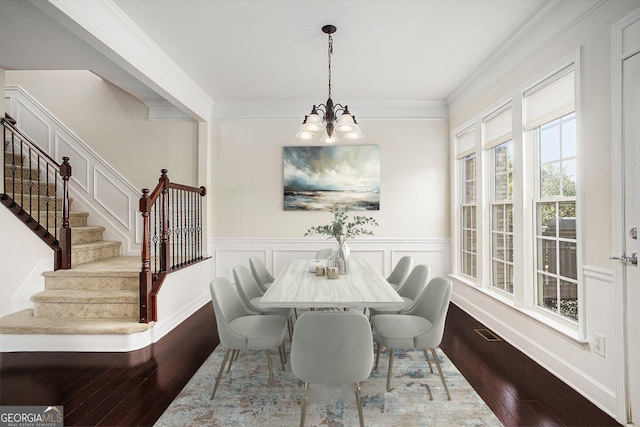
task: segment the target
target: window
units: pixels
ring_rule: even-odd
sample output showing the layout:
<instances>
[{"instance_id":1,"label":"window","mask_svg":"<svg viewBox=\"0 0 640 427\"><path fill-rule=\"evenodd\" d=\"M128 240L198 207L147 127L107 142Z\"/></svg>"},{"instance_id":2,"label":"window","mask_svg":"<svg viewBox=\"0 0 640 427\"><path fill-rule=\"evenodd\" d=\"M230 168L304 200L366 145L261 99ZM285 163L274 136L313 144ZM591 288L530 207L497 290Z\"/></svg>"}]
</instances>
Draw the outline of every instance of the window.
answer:
<instances>
[{"instance_id":1,"label":"window","mask_svg":"<svg viewBox=\"0 0 640 427\"><path fill-rule=\"evenodd\" d=\"M513 295L513 269L514 255L513 232L513 146L512 137L513 117L511 104L507 103L483 119L483 146L489 151L490 191L488 195L490 222L488 239L490 246L490 283L492 287Z\"/></svg>"},{"instance_id":2,"label":"window","mask_svg":"<svg viewBox=\"0 0 640 427\"><path fill-rule=\"evenodd\" d=\"M513 295L513 168L513 143L509 141L491 149L490 154L492 177L492 191L490 208L491 214L491 286Z\"/></svg>"},{"instance_id":3,"label":"window","mask_svg":"<svg viewBox=\"0 0 640 427\"><path fill-rule=\"evenodd\" d=\"M578 322L578 240L576 223L579 213L577 209L576 198L578 182L577 175L577 152L574 69L572 65L557 73L525 93L525 127L530 134L536 160L535 173L536 189L534 199L534 239L536 298L536 306L574 322Z\"/></svg>"},{"instance_id":4,"label":"window","mask_svg":"<svg viewBox=\"0 0 640 427\"><path fill-rule=\"evenodd\" d=\"M477 230L476 223L476 155L473 153L461 159L463 176L462 180L463 184L463 192L461 212L462 216L462 222L461 226L462 230L462 273L473 278L477 278L477 258L476 235Z\"/></svg>"},{"instance_id":5,"label":"window","mask_svg":"<svg viewBox=\"0 0 640 427\"><path fill-rule=\"evenodd\" d=\"M480 114L469 117L453 135L455 156L452 160L456 209L454 250L455 256L455 274L465 283L482 289L484 293L525 313L568 335L584 337L584 289L582 266L581 208L580 129L579 92L579 69L576 65L580 59L577 52L534 84L518 88Z\"/></svg>"},{"instance_id":6,"label":"window","mask_svg":"<svg viewBox=\"0 0 640 427\"><path fill-rule=\"evenodd\" d=\"M535 202L536 208L536 243L537 305L574 320L578 318L577 244L576 225L576 115L572 113L540 127L533 132L537 136L539 157L538 168L538 198Z\"/></svg>"}]
</instances>

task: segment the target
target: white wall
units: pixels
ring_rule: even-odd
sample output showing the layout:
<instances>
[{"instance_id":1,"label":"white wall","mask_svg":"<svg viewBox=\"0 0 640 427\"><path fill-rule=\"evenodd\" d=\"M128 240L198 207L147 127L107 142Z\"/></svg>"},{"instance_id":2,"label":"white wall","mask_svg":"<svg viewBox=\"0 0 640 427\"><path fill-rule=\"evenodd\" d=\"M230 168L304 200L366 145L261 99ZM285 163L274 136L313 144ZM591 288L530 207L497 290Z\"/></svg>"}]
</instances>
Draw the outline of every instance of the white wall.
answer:
<instances>
[{"instance_id":1,"label":"white wall","mask_svg":"<svg viewBox=\"0 0 640 427\"><path fill-rule=\"evenodd\" d=\"M117 171L121 173L137 188L153 188L157 183L162 168L168 169L170 179L174 182L195 186L204 185L197 182L198 126L195 121L148 121L148 108L139 100L87 70L73 71L7 71L5 84L21 86L103 158Z\"/></svg>"},{"instance_id":2,"label":"white wall","mask_svg":"<svg viewBox=\"0 0 640 427\"><path fill-rule=\"evenodd\" d=\"M34 293L44 289L44 279L40 273L53 269L54 256L53 251L8 210L4 206L0 206L0 234L2 238L0 245L0 271L2 271L2 278L0 286L0 316L31 307L30 296ZM0 68L0 88L4 88L5 71ZM4 118L5 109L4 96L0 109L0 115ZM4 180L0 180L0 188L3 192Z\"/></svg>"},{"instance_id":3,"label":"white wall","mask_svg":"<svg viewBox=\"0 0 640 427\"><path fill-rule=\"evenodd\" d=\"M542 21L508 49L451 100L450 127L452 131L485 112L499 101L506 98L563 58L579 49L582 57L581 113L583 185L584 251L582 275L585 293L580 296L585 302L584 315L587 342L580 342L535 319L529 310L496 299L487 291L459 280L455 280L453 301L565 381L618 420L624 420L625 415L619 411L622 387L616 374L622 343L616 341L615 318L619 315L614 298L614 285L609 257L612 245L611 170L611 25L639 5L637 1L580 2L561 3L552 17ZM605 336L605 357L595 354L592 344L594 332ZM454 243L454 258L457 251Z\"/></svg>"},{"instance_id":4,"label":"white wall","mask_svg":"<svg viewBox=\"0 0 640 427\"><path fill-rule=\"evenodd\" d=\"M0 245L0 270L2 274L0 289L0 316L32 307L30 296L35 293L44 290L44 278L41 272L53 270L54 261L54 252L6 208L0 205L0 234L2 238Z\"/></svg>"},{"instance_id":5,"label":"white wall","mask_svg":"<svg viewBox=\"0 0 640 427\"><path fill-rule=\"evenodd\" d=\"M248 256L259 256L271 271L277 274L290 258L312 258L318 249L332 246L332 242L321 237L303 238L308 227L329 223L333 216L327 211L283 211L283 146L322 145L319 141L304 143L294 136L300 120L229 120L214 123L212 157L213 175L210 195L213 219L209 253L215 256L215 276L231 277L232 268L239 263L248 267ZM359 122L366 136L358 145L380 145L381 166L380 211L350 212L354 214L374 217L380 226L372 228L376 236L361 236L350 242L352 256L369 258L385 276L403 255L412 255L415 264L425 263L431 266L431 275L446 275L449 271L449 217L447 120L423 119L375 120L362 118Z\"/></svg>"},{"instance_id":6,"label":"white wall","mask_svg":"<svg viewBox=\"0 0 640 427\"><path fill-rule=\"evenodd\" d=\"M301 238L309 227L326 223L333 217L327 212L283 211L283 146L322 145L318 140L314 143L303 142L294 137L300 120L237 120L220 122L214 125L214 144L212 164L214 176L210 194L213 200L213 235L219 238L261 238L266 237ZM376 238L449 238L447 121L441 120L371 120L361 119L360 124L366 136L358 145L380 145L381 168L380 210L358 213L375 217L380 225L374 229Z\"/></svg>"}]
</instances>

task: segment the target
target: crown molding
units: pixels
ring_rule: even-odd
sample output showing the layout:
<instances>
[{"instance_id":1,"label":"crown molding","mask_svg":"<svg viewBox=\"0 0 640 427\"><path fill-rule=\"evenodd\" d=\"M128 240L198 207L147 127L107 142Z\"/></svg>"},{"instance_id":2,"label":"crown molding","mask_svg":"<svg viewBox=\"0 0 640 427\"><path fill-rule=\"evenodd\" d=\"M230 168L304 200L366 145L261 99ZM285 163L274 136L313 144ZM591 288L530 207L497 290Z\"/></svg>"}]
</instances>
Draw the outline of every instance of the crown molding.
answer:
<instances>
[{"instance_id":1,"label":"crown molding","mask_svg":"<svg viewBox=\"0 0 640 427\"><path fill-rule=\"evenodd\" d=\"M256 119L294 119L302 121L305 114L309 114L312 105L318 103L313 101L284 101L280 102L270 101L247 101L245 102L214 102L212 119L217 120ZM448 103L443 100L427 100L425 101L357 101L349 103L349 109L356 118L395 119L448 119Z\"/></svg>"}]
</instances>

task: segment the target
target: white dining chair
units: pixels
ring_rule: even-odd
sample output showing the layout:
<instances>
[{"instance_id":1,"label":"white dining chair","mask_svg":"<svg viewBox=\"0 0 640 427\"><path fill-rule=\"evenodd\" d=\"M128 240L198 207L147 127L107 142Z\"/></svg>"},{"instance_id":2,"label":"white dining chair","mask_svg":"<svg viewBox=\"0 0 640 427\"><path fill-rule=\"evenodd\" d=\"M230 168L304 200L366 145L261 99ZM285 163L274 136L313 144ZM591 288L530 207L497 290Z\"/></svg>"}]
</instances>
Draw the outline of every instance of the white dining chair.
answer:
<instances>
[{"instance_id":1,"label":"white dining chair","mask_svg":"<svg viewBox=\"0 0 640 427\"><path fill-rule=\"evenodd\" d=\"M403 298L404 304L401 308L392 308L388 309L384 307L370 308L370 317L381 314L401 314L411 310L414 305L421 294L426 287L428 281L430 270L429 266L421 264L414 267L401 288L399 294Z\"/></svg>"},{"instance_id":2,"label":"white dining chair","mask_svg":"<svg viewBox=\"0 0 640 427\"><path fill-rule=\"evenodd\" d=\"M210 284L210 291L213 305L220 344L226 349L223 358L210 399L214 398L230 353L234 351L228 365L231 370L231 362L239 351L254 350L265 350L267 356L269 376L269 385L275 385L271 355L271 349L279 348L282 371L284 370L285 358L283 342L287 327L287 318L280 315L258 315L247 310L232 283L227 278L216 278Z\"/></svg>"},{"instance_id":3,"label":"white dining chair","mask_svg":"<svg viewBox=\"0 0 640 427\"><path fill-rule=\"evenodd\" d=\"M250 269L253 276L256 282L263 292L264 293L275 279L267 269L261 259L255 256L251 256L249 259Z\"/></svg>"},{"instance_id":4,"label":"white dining chair","mask_svg":"<svg viewBox=\"0 0 640 427\"><path fill-rule=\"evenodd\" d=\"M293 330L293 323L291 319L294 310L287 308L260 308L259 305L260 300L264 294L253 277L250 271L243 265L237 265L232 270L238 293L242 301L248 310L257 314L277 314L285 316L288 321L290 338L292 338Z\"/></svg>"},{"instance_id":5,"label":"white dining chair","mask_svg":"<svg viewBox=\"0 0 640 427\"><path fill-rule=\"evenodd\" d=\"M390 275L386 279L397 292L404 283L411 271L413 264L413 257L409 256L403 256L398 262L392 271Z\"/></svg>"},{"instance_id":6,"label":"white dining chair","mask_svg":"<svg viewBox=\"0 0 640 427\"><path fill-rule=\"evenodd\" d=\"M307 407L309 403L309 389L311 384L330 385L354 384L360 426L364 426L362 403L359 383L370 377L373 361L373 344L371 328L366 316L358 312L340 312L312 311L301 314L297 320L290 356L292 373L305 383L304 399L301 403L301 426L304 426Z\"/></svg>"},{"instance_id":7,"label":"white dining chair","mask_svg":"<svg viewBox=\"0 0 640 427\"><path fill-rule=\"evenodd\" d=\"M381 347L389 348L389 363L386 390L391 391L390 385L393 365L394 349L399 348L411 348L422 351L430 365L427 349L431 351L441 380L449 401L451 398L435 349L440 345L444 332L445 323L451 295L452 285L449 279L439 277L431 280L413 308L404 314L381 314L373 317L372 322L376 336L377 344L375 369L377 370ZM433 399L430 389L427 384L427 389L431 399Z\"/></svg>"}]
</instances>

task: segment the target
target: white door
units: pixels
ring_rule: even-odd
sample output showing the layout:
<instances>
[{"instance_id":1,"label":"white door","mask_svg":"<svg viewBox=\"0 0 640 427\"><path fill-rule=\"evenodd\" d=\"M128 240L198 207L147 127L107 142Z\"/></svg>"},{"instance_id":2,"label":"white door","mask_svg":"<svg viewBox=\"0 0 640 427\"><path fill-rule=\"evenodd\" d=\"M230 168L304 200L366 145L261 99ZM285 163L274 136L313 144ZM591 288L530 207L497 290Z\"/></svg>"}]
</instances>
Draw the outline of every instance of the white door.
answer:
<instances>
[{"instance_id":1,"label":"white door","mask_svg":"<svg viewBox=\"0 0 640 427\"><path fill-rule=\"evenodd\" d=\"M640 426L640 278L639 267L632 262L633 255L637 256L640 251L637 237L634 233L638 226L640 197L640 174L636 172L640 160L640 52L623 61L622 95L623 105L623 157L625 165L624 202L625 218L624 222L626 234L625 241L625 251L628 259L625 263L623 278L625 279L627 312L626 324L627 338L627 388L629 421L635 425Z\"/></svg>"}]
</instances>

